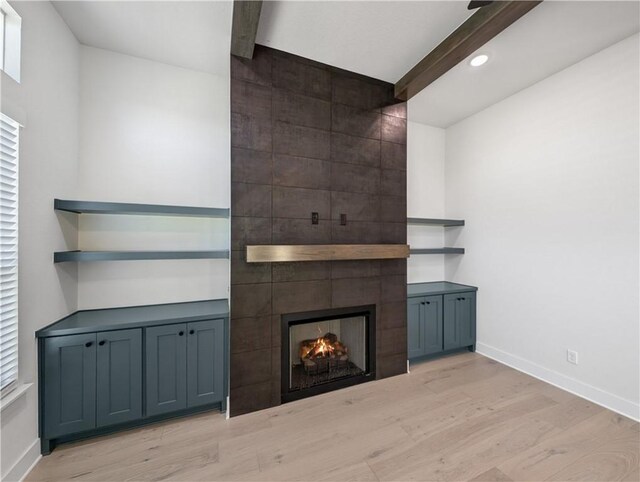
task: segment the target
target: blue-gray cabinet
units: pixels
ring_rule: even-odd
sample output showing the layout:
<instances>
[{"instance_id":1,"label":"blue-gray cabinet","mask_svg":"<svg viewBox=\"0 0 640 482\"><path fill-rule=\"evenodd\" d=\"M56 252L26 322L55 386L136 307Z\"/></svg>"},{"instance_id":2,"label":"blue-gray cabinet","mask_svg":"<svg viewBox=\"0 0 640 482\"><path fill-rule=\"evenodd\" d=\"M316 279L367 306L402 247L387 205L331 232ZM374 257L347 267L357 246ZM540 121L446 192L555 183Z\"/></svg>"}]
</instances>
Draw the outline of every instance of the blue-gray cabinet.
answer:
<instances>
[{"instance_id":1,"label":"blue-gray cabinet","mask_svg":"<svg viewBox=\"0 0 640 482\"><path fill-rule=\"evenodd\" d=\"M47 403L44 408L44 435L48 438L54 438L65 434L92 429L96 426L96 333L90 333L63 337L49 338L44 341L44 381L44 390L47 394Z\"/></svg>"},{"instance_id":2,"label":"blue-gray cabinet","mask_svg":"<svg viewBox=\"0 0 640 482\"><path fill-rule=\"evenodd\" d=\"M142 329L130 329L97 333L97 357L96 378L97 382L96 421L97 428L135 420L142 417Z\"/></svg>"},{"instance_id":3,"label":"blue-gray cabinet","mask_svg":"<svg viewBox=\"0 0 640 482\"><path fill-rule=\"evenodd\" d=\"M59 443L111 432L168 418L214 408L225 409L227 389L228 313L227 299L210 301L100 310L79 311L37 332L39 360L39 430L42 454L48 454Z\"/></svg>"},{"instance_id":4,"label":"blue-gray cabinet","mask_svg":"<svg viewBox=\"0 0 640 482\"><path fill-rule=\"evenodd\" d=\"M408 358L413 358L425 355L424 314L422 307L423 301L423 297L415 297L413 298L408 298L407 317L408 317L407 328Z\"/></svg>"},{"instance_id":5,"label":"blue-gray cabinet","mask_svg":"<svg viewBox=\"0 0 640 482\"><path fill-rule=\"evenodd\" d=\"M467 293L449 294L443 295L444 303L444 337L443 346L445 350L474 345L476 336L476 329L475 325L476 313L475 292L465 292Z\"/></svg>"},{"instance_id":6,"label":"blue-gray cabinet","mask_svg":"<svg viewBox=\"0 0 640 482\"><path fill-rule=\"evenodd\" d=\"M208 320L199 322L152 327L146 330L146 386L147 414L154 415L219 402L223 400L224 362L224 320Z\"/></svg>"},{"instance_id":7,"label":"blue-gray cabinet","mask_svg":"<svg viewBox=\"0 0 640 482\"><path fill-rule=\"evenodd\" d=\"M465 347L471 350L475 350L476 331L476 287L446 282L410 284L408 288L408 331L407 335L408 355L410 359L422 357Z\"/></svg>"},{"instance_id":8,"label":"blue-gray cabinet","mask_svg":"<svg viewBox=\"0 0 640 482\"><path fill-rule=\"evenodd\" d=\"M187 381L186 348L185 324L177 324L147 328L146 333L146 405L148 415L155 415L183 409L187 407L187 393L186 389Z\"/></svg>"},{"instance_id":9,"label":"blue-gray cabinet","mask_svg":"<svg viewBox=\"0 0 640 482\"><path fill-rule=\"evenodd\" d=\"M442 296L408 297L408 358L414 358L431 354L437 353L443 350L442 341L443 324L442 301Z\"/></svg>"},{"instance_id":10,"label":"blue-gray cabinet","mask_svg":"<svg viewBox=\"0 0 640 482\"><path fill-rule=\"evenodd\" d=\"M208 320L188 324L187 353L187 406L196 407L222 401L224 396L224 359L225 333L223 320ZM213 351L208 347L214 347Z\"/></svg>"}]
</instances>

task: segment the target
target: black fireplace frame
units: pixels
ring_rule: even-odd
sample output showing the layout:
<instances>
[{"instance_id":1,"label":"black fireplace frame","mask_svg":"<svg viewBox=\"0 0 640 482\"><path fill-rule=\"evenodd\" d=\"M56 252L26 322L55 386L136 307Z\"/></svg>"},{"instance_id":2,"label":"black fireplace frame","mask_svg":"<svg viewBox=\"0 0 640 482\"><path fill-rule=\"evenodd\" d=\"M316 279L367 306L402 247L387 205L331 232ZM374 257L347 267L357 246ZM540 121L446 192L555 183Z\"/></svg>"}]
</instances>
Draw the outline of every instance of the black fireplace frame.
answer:
<instances>
[{"instance_id":1,"label":"black fireplace frame","mask_svg":"<svg viewBox=\"0 0 640 482\"><path fill-rule=\"evenodd\" d=\"M281 315L281 403L297 400L374 380L376 363L376 305L363 305L354 307L349 307L285 314ZM344 378L303 389L289 390L289 370L290 356L289 327L291 326L334 319L345 315L351 316L364 316L366 329L367 368L364 374Z\"/></svg>"}]
</instances>

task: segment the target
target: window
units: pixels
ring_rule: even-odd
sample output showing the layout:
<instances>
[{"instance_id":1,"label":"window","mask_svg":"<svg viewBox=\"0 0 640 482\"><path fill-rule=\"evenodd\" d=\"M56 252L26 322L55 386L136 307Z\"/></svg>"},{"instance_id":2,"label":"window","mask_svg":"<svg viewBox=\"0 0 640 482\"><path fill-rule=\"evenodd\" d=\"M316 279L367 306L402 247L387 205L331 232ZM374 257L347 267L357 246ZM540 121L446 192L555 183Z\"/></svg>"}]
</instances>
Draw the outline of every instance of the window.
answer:
<instances>
[{"instance_id":1,"label":"window","mask_svg":"<svg viewBox=\"0 0 640 482\"><path fill-rule=\"evenodd\" d=\"M0 9L0 67L3 71L5 67L5 47L4 49L5 41L5 35L6 15L4 11Z\"/></svg>"},{"instance_id":2,"label":"window","mask_svg":"<svg viewBox=\"0 0 640 482\"><path fill-rule=\"evenodd\" d=\"M6 0L0 0L0 66L1 70L18 82L20 81L20 61L21 39L21 18Z\"/></svg>"},{"instance_id":3,"label":"window","mask_svg":"<svg viewBox=\"0 0 640 482\"><path fill-rule=\"evenodd\" d=\"M18 180L19 124L4 114L0 114L0 395L3 395L15 387L18 375Z\"/></svg>"}]
</instances>

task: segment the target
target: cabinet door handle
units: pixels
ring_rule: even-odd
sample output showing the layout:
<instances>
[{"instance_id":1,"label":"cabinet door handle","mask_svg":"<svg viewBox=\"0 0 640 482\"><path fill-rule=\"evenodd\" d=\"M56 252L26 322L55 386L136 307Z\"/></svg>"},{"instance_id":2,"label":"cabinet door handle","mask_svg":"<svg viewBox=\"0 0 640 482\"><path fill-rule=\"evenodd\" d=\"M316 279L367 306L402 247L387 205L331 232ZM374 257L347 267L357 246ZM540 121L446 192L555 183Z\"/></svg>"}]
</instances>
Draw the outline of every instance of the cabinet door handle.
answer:
<instances>
[{"instance_id":1,"label":"cabinet door handle","mask_svg":"<svg viewBox=\"0 0 640 482\"><path fill-rule=\"evenodd\" d=\"M184 331L180 331L178 334L179 336L183 336L184 335Z\"/></svg>"},{"instance_id":2,"label":"cabinet door handle","mask_svg":"<svg viewBox=\"0 0 640 482\"><path fill-rule=\"evenodd\" d=\"M432 302L428 301L424 303L426 304L427 305L428 305Z\"/></svg>"},{"instance_id":3,"label":"cabinet door handle","mask_svg":"<svg viewBox=\"0 0 640 482\"><path fill-rule=\"evenodd\" d=\"M189 332L189 334L193 335L195 332L195 330L191 329Z\"/></svg>"},{"instance_id":4,"label":"cabinet door handle","mask_svg":"<svg viewBox=\"0 0 640 482\"><path fill-rule=\"evenodd\" d=\"M105 340L101 340L98 344L100 345L98 346L102 346L105 345L106 341Z\"/></svg>"},{"instance_id":5,"label":"cabinet door handle","mask_svg":"<svg viewBox=\"0 0 640 482\"><path fill-rule=\"evenodd\" d=\"M87 348L92 346L93 344L93 342L88 342L85 344L85 348L86 346Z\"/></svg>"}]
</instances>

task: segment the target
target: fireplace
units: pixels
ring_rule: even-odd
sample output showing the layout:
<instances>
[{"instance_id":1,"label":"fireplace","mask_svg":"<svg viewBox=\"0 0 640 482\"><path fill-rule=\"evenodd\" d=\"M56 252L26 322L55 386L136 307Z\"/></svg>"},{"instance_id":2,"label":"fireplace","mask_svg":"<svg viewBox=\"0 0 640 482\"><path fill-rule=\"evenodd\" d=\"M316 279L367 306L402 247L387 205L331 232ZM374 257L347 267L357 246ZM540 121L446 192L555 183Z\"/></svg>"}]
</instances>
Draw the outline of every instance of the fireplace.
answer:
<instances>
[{"instance_id":1,"label":"fireplace","mask_svg":"<svg viewBox=\"0 0 640 482\"><path fill-rule=\"evenodd\" d=\"M282 368L281 401L287 402L375 379L375 305L361 306L282 315Z\"/></svg>"}]
</instances>

